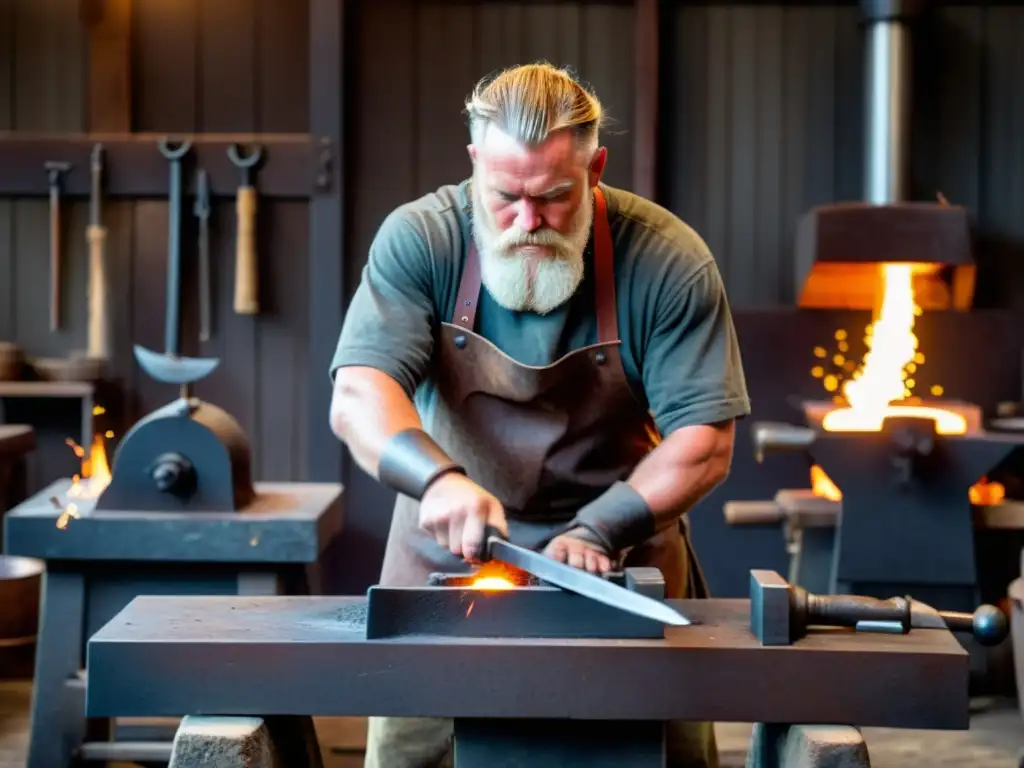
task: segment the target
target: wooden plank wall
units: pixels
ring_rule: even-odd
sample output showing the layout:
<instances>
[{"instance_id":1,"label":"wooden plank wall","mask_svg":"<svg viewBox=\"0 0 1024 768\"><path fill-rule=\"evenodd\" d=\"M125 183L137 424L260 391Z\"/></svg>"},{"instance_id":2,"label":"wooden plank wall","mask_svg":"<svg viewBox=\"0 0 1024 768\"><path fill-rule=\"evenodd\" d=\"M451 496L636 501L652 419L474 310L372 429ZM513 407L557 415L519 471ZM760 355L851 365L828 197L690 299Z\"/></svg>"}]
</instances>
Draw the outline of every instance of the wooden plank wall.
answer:
<instances>
[{"instance_id":1,"label":"wooden plank wall","mask_svg":"<svg viewBox=\"0 0 1024 768\"><path fill-rule=\"evenodd\" d=\"M810 315L764 323L758 312L791 306L795 289L789 249L798 216L814 204L860 197L863 102L862 51L855 4L765 6L662 2L657 200L684 218L708 240L721 265L745 344L760 344L759 329L815 322ZM632 1L349 0L345 133L344 286L354 291L372 234L394 206L469 174L462 104L477 78L494 69L540 58L575 68L595 88L610 114L608 183L629 188L636 175L635 132L650 131L635 115L636 14ZM931 199L937 190L972 209L978 226L979 306L1024 307L1024 220L1017 213L1024 200L1024 149L1018 139L1024 109L1023 8L964 6L944 6L916 39L912 177L915 196ZM194 131L309 129L307 4L262 0L146 0L137 3L133 26L134 130ZM258 476L303 479L307 465L306 380L325 375L328 359L308 360L308 214L304 203L262 203L260 218L266 313L255 320L231 314L229 299L233 202L222 201L215 212L214 235L219 288L216 338L201 349L197 343L193 262L186 250L184 343L187 353L222 356L222 367L200 387L200 395L229 407L252 437ZM0 5L0 130L76 130L84 128L86 47L74 0L10 0ZM117 313L117 369L133 399L129 420L173 395L141 377L131 359L130 343L160 348L167 208L159 201L108 205ZM68 236L69 306L74 330L51 336L45 322L45 203L0 200L0 337L21 341L34 354L59 354L84 345L84 249L81 236ZM351 467L341 479L348 484L348 521L340 557L347 562L344 589L358 591L376 579L393 497ZM804 349L771 358L751 348L748 370L758 409L807 373ZM715 497L703 520L720 518L721 495L746 499L762 483L742 470ZM755 534L711 532L701 540L714 552ZM71 211L68 233L82 232L85 205ZM709 573L718 591L736 574ZM1002 397L1020 383L1008 381L995 386ZM830 317L807 340L832 328ZM1018 347L994 353L1016 359Z\"/></svg>"},{"instance_id":2,"label":"wooden plank wall","mask_svg":"<svg viewBox=\"0 0 1024 768\"><path fill-rule=\"evenodd\" d=\"M196 394L228 409L240 422L252 441L255 475L266 480L302 479L306 465L308 420L302 405L306 395L308 316L307 203L261 200L258 217L262 312L257 318L235 315L232 309L234 262L234 200L216 200L211 220L211 247L215 289L213 339L199 344L195 232L190 200L183 201L182 353L222 359L217 371L196 386ZM305 3L282 3L275 0L147 0L134 3L132 31L133 109L132 130L160 132L305 132L308 128L308 11ZM86 131L88 31L79 18L78 0L5 0L0 7L0 131ZM86 202L73 204L67 212L65 265L66 329L50 334L47 322L47 205L44 201L0 201L0 338L17 341L33 356L59 356L85 347ZM114 376L122 382L127 396L126 425L176 396L170 388L149 380L134 363L132 344L162 350L167 243L167 205L164 201L110 202L105 207L113 298Z\"/></svg>"}]
</instances>

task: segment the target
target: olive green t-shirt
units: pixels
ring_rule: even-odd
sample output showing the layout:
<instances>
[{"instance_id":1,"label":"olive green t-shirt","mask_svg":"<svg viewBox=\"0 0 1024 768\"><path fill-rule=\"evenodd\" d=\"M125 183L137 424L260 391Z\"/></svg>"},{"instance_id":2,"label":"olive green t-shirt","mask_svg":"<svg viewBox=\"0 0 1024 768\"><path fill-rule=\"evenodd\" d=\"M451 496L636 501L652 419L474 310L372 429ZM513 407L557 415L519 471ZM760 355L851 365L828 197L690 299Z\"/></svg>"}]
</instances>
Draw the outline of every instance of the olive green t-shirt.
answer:
<instances>
[{"instance_id":1,"label":"olive green t-shirt","mask_svg":"<svg viewBox=\"0 0 1024 768\"><path fill-rule=\"evenodd\" d=\"M748 415L750 407L737 339L720 273L706 243L689 227L665 209L628 192L603 185L613 243L620 350L626 377L635 395L648 408L663 439L680 427L718 422ZM449 185L397 208L385 219L371 245L361 280L346 315L330 374L343 366L368 366L392 376L414 400L428 431L436 392L427 372L441 322L451 322L470 235L471 197L468 180L458 185ZM549 365L572 350L598 342L593 278L588 246L587 270L579 288L567 303L546 315L508 310L496 303L482 286L475 330L517 361L532 366Z\"/></svg>"}]
</instances>

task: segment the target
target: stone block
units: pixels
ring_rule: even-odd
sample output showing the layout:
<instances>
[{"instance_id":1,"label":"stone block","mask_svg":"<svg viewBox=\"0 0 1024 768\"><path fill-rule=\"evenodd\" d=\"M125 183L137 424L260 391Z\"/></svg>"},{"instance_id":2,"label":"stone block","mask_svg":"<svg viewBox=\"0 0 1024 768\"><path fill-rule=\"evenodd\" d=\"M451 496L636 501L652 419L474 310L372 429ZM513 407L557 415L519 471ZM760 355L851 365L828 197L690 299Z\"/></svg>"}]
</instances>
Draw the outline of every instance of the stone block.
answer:
<instances>
[{"instance_id":1,"label":"stone block","mask_svg":"<svg viewBox=\"0 0 1024 768\"><path fill-rule=\"evenodd\" d=\"M263 720L255 717L214 717L186 716L181 722L174 739L168 768L283 768L276 759L269 732Z\"/></svg>"},{"instance_id":2,"label":"stone block","mask_svg":"<svg viewBox=\"0 0 1024 768\"><path fill-rule=\"evenodd\" d=\"M869 754L863 736L858 729L847 726L821 725L797 725L788 727L768 726L758 723L754 727L745 768L870 768Z\"/></svg>"}]
</instances>

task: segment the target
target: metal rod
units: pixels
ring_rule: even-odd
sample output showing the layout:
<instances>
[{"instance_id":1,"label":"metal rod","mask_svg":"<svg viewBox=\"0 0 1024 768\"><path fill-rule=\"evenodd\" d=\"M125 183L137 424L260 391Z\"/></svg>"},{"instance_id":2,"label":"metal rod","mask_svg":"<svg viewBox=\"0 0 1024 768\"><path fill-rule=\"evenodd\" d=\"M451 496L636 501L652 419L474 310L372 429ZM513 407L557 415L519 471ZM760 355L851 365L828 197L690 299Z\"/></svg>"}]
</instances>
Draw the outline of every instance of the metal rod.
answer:
<instances>
[{"instance_id":1,"label":"metal rod","mask_svg":"<svg viewBox=\"0 0 1024 768\"><path fill-rule=\"evenodd\" d=\"M165 352L170 355L178 355L179 318L180 310L180 250L181 202L181 169L179 160L173 159L170 166L171 179L170 183L168 257L166 324L165 331Z\"/></svg>"},{"instance_id":2,"label":"metal rod","mask_svg":"<svg viewBox=\"0 0 1024 768\"><path fill-rule=\"evenodd\" d=\"M909 126L911 94L910 72L911 68L911 43L909 30L903 21L894 18L869 22L866 32L865 80L866 93L865 118L866 125L864 194L867 202L880 205L898 202L907 198L910 133Z\"/></svg>"}]
</instances>

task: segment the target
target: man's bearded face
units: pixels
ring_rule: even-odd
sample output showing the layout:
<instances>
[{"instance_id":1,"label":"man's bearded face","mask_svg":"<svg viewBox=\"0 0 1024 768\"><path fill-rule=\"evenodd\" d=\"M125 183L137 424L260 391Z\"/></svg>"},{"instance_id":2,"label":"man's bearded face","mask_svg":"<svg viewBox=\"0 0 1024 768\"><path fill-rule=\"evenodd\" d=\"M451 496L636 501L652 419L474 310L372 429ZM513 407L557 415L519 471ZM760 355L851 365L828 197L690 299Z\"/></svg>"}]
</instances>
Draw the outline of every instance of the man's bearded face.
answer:
<instances>
[{"instance_id":1,"label":"man's bearded face","mask_svg":"<svg viewBox=\"0 0 1024 768\"><path fill-rule=\"evenodd\" d=\"M488 291L499 304L508 309L545 314L562 305L574 294L584 275L584 250L589 239L593 215L593 199L586 165L581 165L577 144L569 134L553 137L538 148L524 148L492 127L487 132L484 146L478 147L473 177L473 235L481 260L481 279Z\"/></svg>"}]
</instances>

